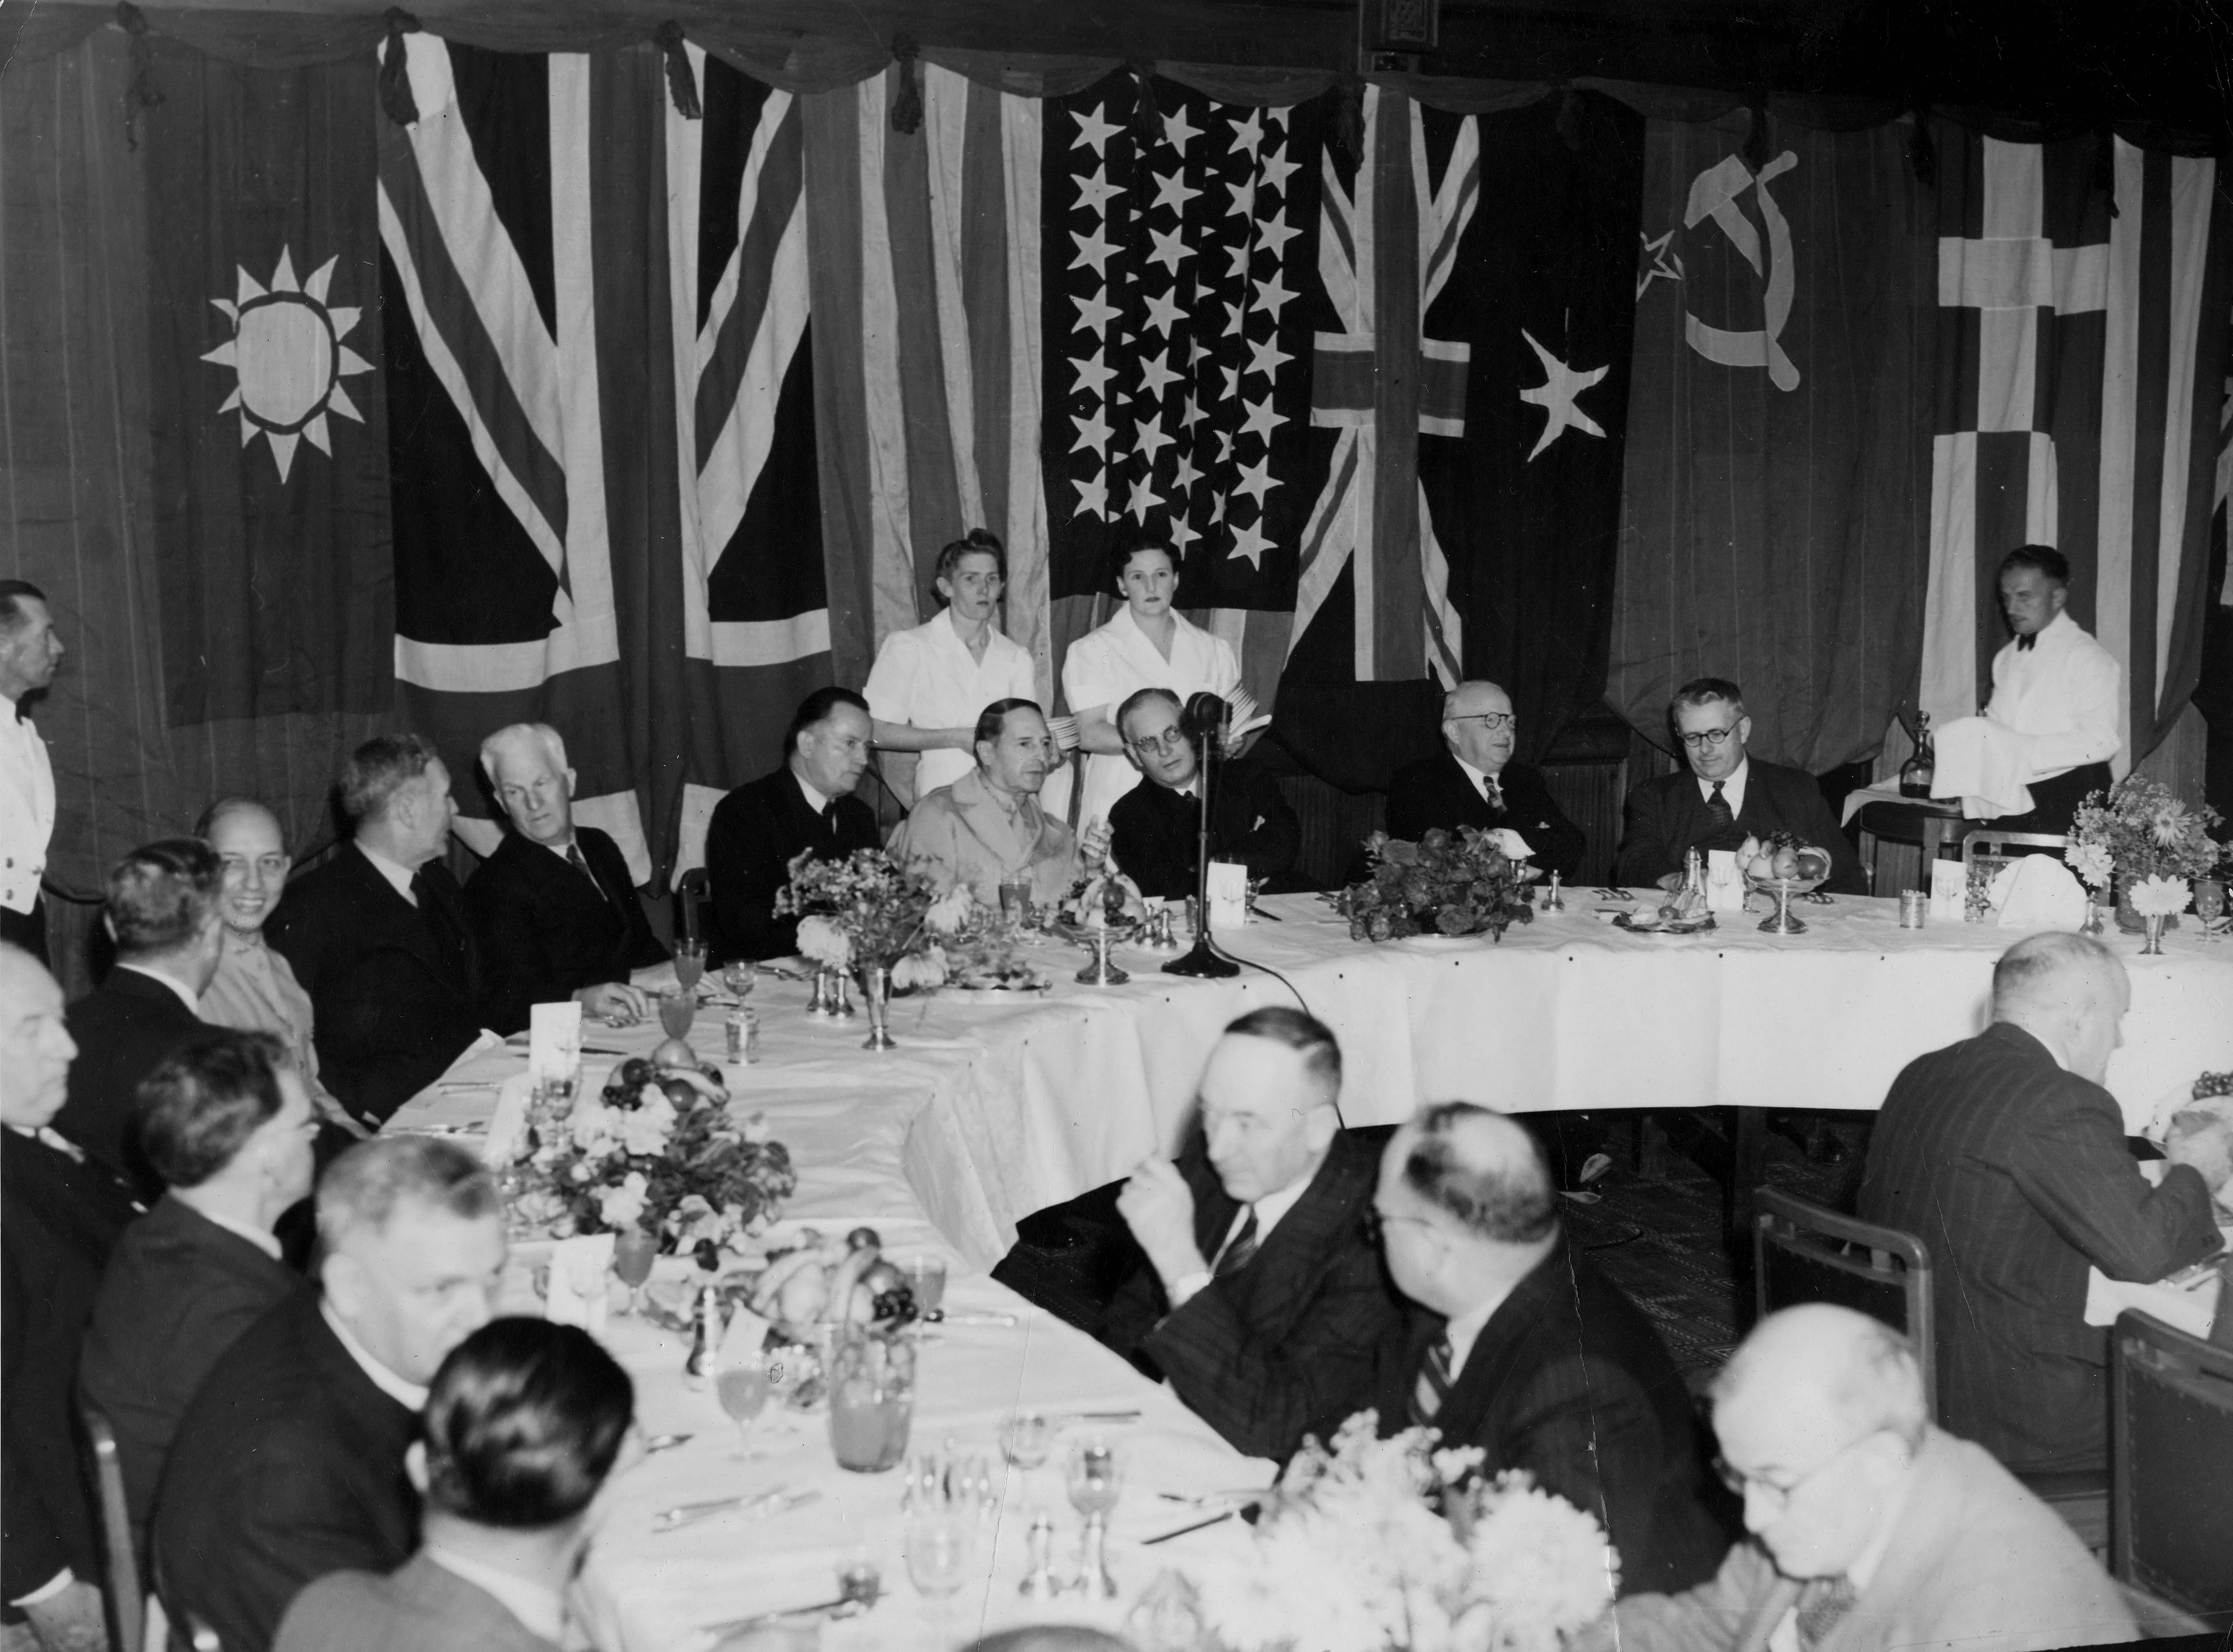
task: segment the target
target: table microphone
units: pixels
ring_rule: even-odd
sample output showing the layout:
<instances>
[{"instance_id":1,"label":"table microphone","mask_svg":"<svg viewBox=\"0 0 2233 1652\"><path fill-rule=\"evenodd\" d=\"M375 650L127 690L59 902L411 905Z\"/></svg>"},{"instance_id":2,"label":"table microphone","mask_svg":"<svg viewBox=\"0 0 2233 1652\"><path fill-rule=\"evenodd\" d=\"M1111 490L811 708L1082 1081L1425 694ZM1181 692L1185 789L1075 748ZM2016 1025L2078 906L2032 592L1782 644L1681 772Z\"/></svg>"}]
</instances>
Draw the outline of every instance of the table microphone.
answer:
<instances>
[{"instance_id":1,"label":"table microphone","mask_svg":"<svg viewBox=\"0 0 2233 1652\"><path fill-rule=\"evenodd\" d=\"M1162 966L1162 972L1188 978L1228 978L1240 973L1240 965L1217 953L1211 941L1210 910L1207 885L1211 800L1215 763L1224 757L1224 731L1230 710L1225 699L1206 691L1189 695L1181 712L1180 727L1195 744L1198 763L1197 927L1195 942L1188 953Z\"/></svg>"}]
</instances>

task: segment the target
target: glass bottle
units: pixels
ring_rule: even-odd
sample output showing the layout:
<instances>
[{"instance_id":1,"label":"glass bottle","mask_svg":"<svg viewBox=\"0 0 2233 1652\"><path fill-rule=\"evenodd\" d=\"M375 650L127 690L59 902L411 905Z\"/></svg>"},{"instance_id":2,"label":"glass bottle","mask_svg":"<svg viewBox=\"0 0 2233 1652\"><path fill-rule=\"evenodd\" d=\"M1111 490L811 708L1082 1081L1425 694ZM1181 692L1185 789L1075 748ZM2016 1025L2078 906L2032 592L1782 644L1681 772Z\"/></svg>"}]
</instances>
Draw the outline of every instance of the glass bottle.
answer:
<instances>
[{"instance_id":1,"label":"glass bottle","mask_svg":"<svg viewBox=\"0 0 2233 1652\"><path fill-rule=\"evenodd\" d=\"M1928 712L1917 711L1915 749L1899 771L1898 784L1903 797L1927 798L1930 796L1935 772L1935 752Z\"/></svg>"}]
</instances>

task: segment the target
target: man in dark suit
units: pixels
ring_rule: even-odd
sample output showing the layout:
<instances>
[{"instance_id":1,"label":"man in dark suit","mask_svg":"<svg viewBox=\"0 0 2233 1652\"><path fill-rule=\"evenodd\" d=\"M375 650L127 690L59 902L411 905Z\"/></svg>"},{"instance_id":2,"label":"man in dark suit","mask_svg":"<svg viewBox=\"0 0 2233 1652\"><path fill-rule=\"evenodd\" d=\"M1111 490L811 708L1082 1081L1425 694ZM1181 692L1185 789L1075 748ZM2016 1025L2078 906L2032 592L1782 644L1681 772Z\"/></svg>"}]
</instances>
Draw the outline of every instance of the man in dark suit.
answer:
<instances>
[{"instance_id":1,"label":"man in dark suit","mask_svg":"<svg viewBox=\"0 0 2233 1652\"><path fill-rule=\"evenodd\" d=\"M158 1481L183 1414L216 1360L264 1313L308 1283L283 1261L274 1229L283 1213L311 1193L316 1114L287 1045L271 1034L210 1028L160 1062L140 1088L140 1139L167 1190L146 1218L128 1229L110 1259L88 1330L78 1375L80 1395L107 1420L116 1435L127 1505L142 1545Z\"/></svg>"},{"instance_id":2,"label":"man in dark suit","mask_svg":"<svg viewBox=\"0 0 2233 1652\"><path fill-rule=\"evenodd\" d=\"M1235 1019L1212 1050L1199 1087L1201 1132L1176 1163L1151 1157L1128 1180L1116 1204L1145 1258L1113 1298L1102 1336L1112 1347L1166 1378L1184 1402L1239 1451L1284 1460L1310 1432L1326 1438L1351 1414L1370 1403L1377 1350L1401 1332L1402 1317L1364 1226L1376 1166L1373 1148L1341 1130L1338 1105L1341 1076L1339 1048L1324 1024L1298 1011L1273 1006Z\"/></svg>"},{"instance_id":3,"label":"man in dark suit","mask_svg":"<svg viewBox=\"0 0 2233 1652\"><path fill-rule=\"evenodd\" d=\"M70 1069L68 1101L55 1122L62 1135L132 1182L142 1200L152 1201L162 1186L135 1140L134 1098L137 1083L168 1053L206 1027L199 1016L199 995L216 973L224 941L218 900L224 871L219 857L199 839L170 839L146 845L126 855L111 873L102 920L117 948L117 962L102 985L69 1006L66 1020L80 1054Z\"/></svg>"},{"instance_id":4,"label":"man in dark suit","mask_svg":"<svg viewBox=\"0 0 2233 1652\"><path fill-rule=\"evenodd\" d=\"M407 1468L424 1499L422 1548L406 1565L386 1577L357 1570L330 1574L303 1590L288 1610L276 1641L280 1652L554 1652L566 1638L567 1597L590 1537L591 1504L621 1454L633 1420L633 1386L627 1374L586 1331L531 1318L504 1318L477 1330L446 1359L431 1388L420 1437L407 1454Z\"/></svg>"},{"instance_id":5,"label":"man in dark suit","mask_svg":"<svg viewBox=\"0 0 2233 1652\"><path fill-rule=\"evenodd\" d=\"M354 837L323 865L290 884L266 932L313 1001L316 1044L323 1083L358 1119L374 1127L437 1077L486 1024L507 1033L520 1025L490 1000L482 945L463 891L441 862L454 811L449 773L430 743L416 734L377 738L355 749L343 769L339 801Z\"/></svg>"},{"instance_id":6,"label":"man in dark suit","mask_svg":"<svg viewBox=\"0 0 2233 1652\"><path fill-rule=\"evenodd\" d=\"M481 927L494 998L506 1018L524 1022L533 1004L577 999L588 1013L622 1024L641 1019L648 1009L644 995L629 985L630 972L664 961L668 954L652 932L619 847L602 830L576 825L571 807L576 780L558 732L545 724L515 724L490 735L480 749L480 764L512 829L466 886L466 896Z\"/></svg>"},{"instance_id":7,"label":"man in dark suit","mask_svg":"<svg viewBox=\"0 0 2233 1652\"><path fill-rule=\"evenodd\" d=\"M831 686L810 694L796 712L784 744L784 761L775 771L731 791L714 810L706 840L706 868L719 931L720 957L758 959L786 956L796 953L797 918L775 915L774 897L788 882L791 861L809 849L819 859L840 859L856 850L881 846L874 811L852 794L869 761L873 727L867 702L853 691Z\"/></svg>"},{"instance_id":8,"label":"man in dark suit","mask_svg":"<svg viewBox=\"0 0 2233 1652\"><path fill-rule=\"evenodd\" d=\"M407 1135L367 1141L335 1161L317 1191L323 1293L292 1293L259 1319L216 1363L182 1421L158 1493L153 1529L154 1580L175 1623L188 1610L215 1629L227 1652L266 1652L288 1604L306 1584L344 1568L391 1571L408 1558L419 1542L419 1501L404 1469L430 1382L448 1352L489 1319L506 1254L500 1196L473 1156L447 1141Z\"/></svg>"},{"instance_id":9,"label":"man in dark suit","mask_svg":"<svg viewBox=\"0 0 2233 1652\"><path fill-rule=\"evenodd\" d=\"M1761 838L1783 830L1831 854L1831 875L1822 888L1831 893L1866 894L1867 885L1855 849L1838 823L1813 777L1799 770L1748 758L1746 749L1751 726L1737 684L1710 676L1686 683L1676 694L1671 712L1689 770L1646 780L1631 790L1624 805L1625 823L1615 879L1624 887L1667 886L1682 873L1686 850L1736 849L1748 836Z\"/></svg>"},{"instance_id":10,"label":"man in dark suit","mask_svg":"<svg viewBox=\"0 0 2233 1652\"><path fill-rule=\"evenodd\" d=\"M1683 1589L1711 1575L1728 1545L1728 1534L1707 1508L1688 1392L1664 1346L1644 1314L1560 1231L1551 1171L1533 1138L1511 1118L1466 1102L1434 1105L1394 1135L1383 1156L1372 1205L1396 1286L1426 1311L1383 1360L1378 1414L1383 1433L1431 1423L1447 1446L1481 1447L1483 1474L1522 1467L1542 1486L1598 1519L1620 1553L1623 1590Z\"/></svg>"},{"instance_id":11,"label":"man in dark suit","mask_svg":"<svg viewBox=\"0 0 2233 1652\"><path fill-rule=\"evenodd\" d=\"M91 1647L104 1644L96 1528L81 1473L72 1392L80 1343L108 1255L139 1208L124 1180L50 1128L64 1102L74 1047L65 1026L62 992L38 961L19 948L0 942L0 1597L12 1623L26 1613L45 1645Z\"/></svg>"},{"instance_id":12,"label":"man in dark suit","mask_svg":"<svg viewBox=\"0 0 2233 1652\"><path fill-rule=\"evenodd\" d=\"M1532 864L1570 881L1578 875L1587 841L1552 797L1540 770L1511 761L1516 745L1516 720L1508 695L1496 684L1479 680L1462 683L1445 698L1441 728L1447 751L1398 771L1388 792L1386 830L1392 838L1415 842L1433 828L1507 828L1517 832L1533 851Z\"/></svg>"},{"instance_id":13,"label":"man in dark suit","mask_svg":"<svg viewBox=\"0 0 2233 1652\"><path fill-rule=\"evenodd\" d=\"M2119 1105L2100 1083L2131 992L2123 966L2095 941L2053 931L2018 941L1995 966L1992 1024L1980 1036L1916 1058L1893 1083L1871 1138L1857 1208L1864 1219L1899 1228L1922 1239L1933 1260L1940 1418L1950 1432L1975 1440L2019 1473L2098 1471L2106 1460L2108 1330L2084 1322L2088 1266L2119 1281L2152 1281L2218 1251L2211 1197L2233 1201L2223 1127L2172 1140L2160 1186L2151 1187L2132 1157Z\"/></svg>"},{"instance_id":14,"label":"man in dark suit","mask_svg":"<svg viewBox=\"0 0 2233 1652\"><path fill-rule=\"evenodd\" d=\"M1167 688L1151 687L1136 691L1122 702L1116 720L1129 760L1148 782L1124 793L1110 809L1111 849L1119 868L1148 896L1177 900L1197 894L1201 765L1195 739L1182 727L1181 701ZM1277 884L1294 866L1300 847L1300 823L1272 776L1242 756L1225 758L1215 767L1210 814L1209 857L1244 864L1251 879Z\"/></svg>"}]
</instances>

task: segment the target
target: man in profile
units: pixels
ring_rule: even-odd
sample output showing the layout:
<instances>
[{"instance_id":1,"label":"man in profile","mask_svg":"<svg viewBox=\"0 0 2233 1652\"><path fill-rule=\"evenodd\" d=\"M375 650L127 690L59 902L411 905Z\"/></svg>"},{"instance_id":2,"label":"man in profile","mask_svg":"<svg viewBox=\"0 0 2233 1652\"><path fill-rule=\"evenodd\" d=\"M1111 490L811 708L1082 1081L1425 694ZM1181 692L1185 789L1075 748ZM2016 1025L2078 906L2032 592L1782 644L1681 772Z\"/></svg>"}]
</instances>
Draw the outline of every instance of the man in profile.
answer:
<instances>
[{"instance_id":1,"label":"man in profile","mask_svg":"<svg viewBox=\"0 0 2233 1652\"><path fill-rule=\"evenodd\" d=\"M316 1041L323 1083L360 1121L375 1127L441 1074L486 1024L503 1033L518 1028L489 998L485 953L470 909L443 860L455 810L449 773L430 742L408 734L375 738L355 749L345 765L339 789L342 812L353 836L323 866L291 883L266 933L314 1003Z\"/></svg>"},{"instance_id":2,"label":"man in profile","mask_svg":"<svg viewBox=\"0 0 2233 1652\"><path fill-rule=\"evenodd\" d=\"M158 1496L153 1541L159 1582L174 1623L186 1610L216 1630L226 1652L266 1652L289 1603L305 1584L344 1568L387 1571L405 1563L419 1543L419 1503L404 1468L435 1373L452 1350L488 1320L506 1256L501 1196L473 1156L447 1141L407 1135L365 1141L335 1160L317 1191L322 1292L296 1292L268 1311L219 1357L182 1420Z\"/></svg>"},{"instance_id":3,"label":"man in profile","mask_svg":"<svg viewBox=\"0 0 2233 1652\"><path fill-rule=\"evenodd\" d=\"M1570 881L1578 875L1587 842L1551 796L1540 770L1512 761L1516 746L1516 719L1509 697L1501 686L1473 680L1458 685L1444 698L1441 725L1445 752L1409 765L1394 777L1387 799L1387 830L1390 837L1414 842L1435 828L1453 831L1459 826L1513 829L1533 849L1532 865Z\"/></svg>"},{"instance_id":4,"label":"man in profile","mask_svg":"<svg viewBox=\"0 0 2233 1652\"><path fill-rule=\"evenodd\" d=\"M1904 1338L1873 1319L1839 1306L1813 1303L1768 1316L1747 1337L1709 1389L1722 1474L1741 1499L1751 1540L1733 1545L1713 1578L1684 1592L1631 1594L1575 1642L1577 1652L1727 1652L1788 1647L1799 1652L1891 1652L1919 1646L2010 1652L2131 1641L2137 1630L2117 1589L2066 1525L1982 1449L1931 1424L1919 1368Z\"/></svg>"},{"instance_id":5,"label":"man in profile","mask_svg":"<svg viewBox=\"0 0 2233 1652\"><path fill-rule=\"evenodd\" d=\"M443 1363L432 1383L419 1438L408 1448L405 1466L425 1505L420 1551L388 1577L356 1570L331 1573L306 1588L289 1608L276 1640L279 1652L556 1652L567 1640L568 1597L593 1532L593 1503L622 1454L633 1421L634 1385L617 1363L584 1330L529 1317L497 1318L466 1337Z\"/></svg>"},{"instance_id":6,"label":"man in profile","mask_svg":"<svg viewBox=\"0 0 2233 1652\"><path fill-rule=\"evenodd\" d=\"M2051 931L2025 938L2002 955L1994 969L1992 1024L1979 1036L1916 1058L1895 1079L1870 1139L1857 1207L1861 1218L1920 1238L1933 1261L1940 1415L1950 1431L1976 1441L2018 1473L2099 1471L2106 1466L2108 1330L2084 1321L2088 1267L2119 1281L2152 1281L2213 1255L2221 1247L2211 1200L2233 1200L2226 1126L2172 1139L2161 1184L2152 1187L2130 1154L2121 1109L2101 1083L2131 994L2125 966L2095 940Z\"/></svg>"},{"instance_id":7,"label":"man in profile","mask_svg":"<svg viewBox=\"0 0 2233 1652\"><path fill-rule=\"evenodd\" d=\"M976 725L974 771L923 798L893 833L889 847L895 860L928 874L941 893L965 884L981 905L998 910L1001 882L1027 880L1034 903L1051 904L1064 898L1084 860L1097 866L1106 839L1092 832L1084 840L1041 807L1038 796L1059 754L1039 706L1027 699L1006 699L986 706Z\"/></svg>"},{"instance_id":8,"label":"man in profile","mask_svg":"<svg viewBox=\"0 0 2233 1652\"><path fill-rule=\"evenodd\" d=\"M24 711L23 700L51 686L64 651L42 591L26 581L0 578L0 940L23 947L43 964L48 960L42 882L55 816L55 796L50 758L46 744Z\"/></svg>"},{"instance_id":9,"label":"man in profile","mask_svg":"<svg viewBox=\"0 0 2233 1652\"><path fill-rule=\"evenodd\" d=\"M281 1216L311 1192L316 1113L286 1046L272 1034L211 1028L171 1053L140 1084L139 1100L140 1141L167 1189L145 1218L128 1228L111 1257L92 1316L77 1373L81 1395L114 1430L131 1520L143 1545L156 1487L182 1416L212 1364L265 1311L308 1284L283 1262L275 1230Z\"/></svg>"},{"instance_id":10,"label":"man in profile","mask_svg":"<svg viewBox=\"0 0 2233 1652\"><path fill-rule=\"evenodd\" d=\"M1689 769L1644 781L1631 790L1625 803L1625 828L1618 858L1616 881L1625 887L1670 886L1682 872L1687 850L1737 849L1747 836L1762 838L1781 830L1830 853L1832 870L1822 888L1832 893L1865 894L1866 885L1857 852L1843 833L1813 777L1802 771L1749 758L1746 749L1752 725L1737 684L1709 676L1685 683L1672 700L1671 714Z\"/></svg>"},{"instance_id":11,"label":"man in profile","mask_svg":"<svg viewBox=\"0 0 2233 1652\"><path fill-rule=\"evenodd\" d=\"M772 772L730 792L714 810L706 838L705 865L721 940L720 959L771 959L796 953L797 919L775 914L775 895L788 884L791 861L809 850L819 860L842 859L856 850L878 847L876 816L868 804L852 795L870 758L873 725L867 701L851 690L826 686L802 700L784 739L784 761Z\"/></svg>"},{"instance_id":12,"label":"man in profile","mask_svg":"<svg viewBox=\"0 0 2233 1652\"><path fill-rule=\"evenodd\" d=\"M1372 1400L1376 1353L1402 1331L1402 1310L1388 1291L1365 1225L1377 1161L1375 1144L1343 1129L1338 1108L1343 1068L1332 1032L1301 1011L1269 1006L1232 1021L1210 1054L1199 1086L1200 1128L1175 1162L1158 1156L1145 1161L1125 1184L1116 1203L1143 1258L1111 1299L1103 1340L1168 1381L1180 1398L1240 1452L1284 1461L1310 1433L1324 1438Z\"/></svg>"},{"instance_id":13,"label":"man in profile","mask_svg":"<svg viewBox=\"0 0 2233 1652\"><path fill-rule=\"evenodd\" d=\"M576 783L560 735L548 725L522 723L499 729L482 742L479 764L511 829L466 885L465 894L485 941L492 996L506 1019L524 1024L533 1004L577 1000L587 1013L614 1022L634 1023L648 1012L645 996L629 984L630 972L664 961L668 954L652 932L621 850L607 833L576 823L571 805Z\"/></svg>"},{"instance_id":14,"label":"man in profile","mask_svg":"<svg viewBox=\"0 0 2233 1652\"><path fill-rule=\"evenodd\" d=\"M116 964L102 984L68 1008L68 1025L81 1054L71 1068L69 1100L55 1123L62 1134L132 1181L144 1200L153 1200L162 1183L136 1141L135 1092L140 1081L176 1047L205 1030L199 998L217 972L224 942L218 899L224 867L213 851L199 839L178 838L150 843L127 854L111 872L102 922L116 945Z\"/></svg>"},{"instance_id":15,"label":"man in profile","mask_svg":"<svg viewBox=\"0 0 2233 1652\"><path fill-rule=\"evenodd\" d=\"M1680 1590L1709 1577L1727 1547L1727 1536L1702 1502L1688 1390L1651 1322L1561 1231L1552 1173L1536 1141L1512 1118L1468 1102L1435 1104L1396 1133L1381 1160L1372 1205L1390 1278L1419 1308L1408 1335L1391 1339L1383 1359L1378 1414L1383 1432L1431 1424L1446 1447L1480 1447L1484 1475L1525 1468L1540 1486L1597 1518L1620 1553L1623 1590Z\"/></svg>"},{"instance_id":16,"label":"man in profile","mask_svg":"<svg viewBox=\"0 0 2233 1652\"><path fill-rule=\"evenodd\" d=\"M1112 853L1119 868L1146 896L1178 900L1197 894L1202 771L1199 738L1185 727L1176 694L1161 686L1136 690L1122 702L1116 718L1127 757L1146 782L1119 797L1109 812ZM1300 849L1300 824L1273 776L1243 755L1221 758L1214 770L1209 826L1209 857L1245 865L1250 879L1277 882L1292 868Z\"/></svg>"}]
</instances>

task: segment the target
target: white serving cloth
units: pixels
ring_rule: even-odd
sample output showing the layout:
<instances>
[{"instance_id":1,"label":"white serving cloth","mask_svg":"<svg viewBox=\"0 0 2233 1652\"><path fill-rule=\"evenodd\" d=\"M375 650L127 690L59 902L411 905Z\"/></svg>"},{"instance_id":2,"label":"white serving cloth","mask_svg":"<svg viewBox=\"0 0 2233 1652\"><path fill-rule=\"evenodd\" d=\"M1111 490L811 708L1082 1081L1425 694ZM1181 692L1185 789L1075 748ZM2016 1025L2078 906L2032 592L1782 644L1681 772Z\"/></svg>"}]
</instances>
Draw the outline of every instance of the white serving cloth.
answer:
<instances>
[{"instance_id":1,"label":"white serving cloth","mask_svg":"<svg viewBox=\"0 0 2233 1652\"><path fill-rule=\"evenodd\" d=\"M2003 725L1982 716L1950 720L1937 732L1937 753L1932 790L1935 799L1959 798L1964 815L1974 819L2025 813L2032 808L2029 757L2026 738Z\"/></svg>"}]
</instances>

